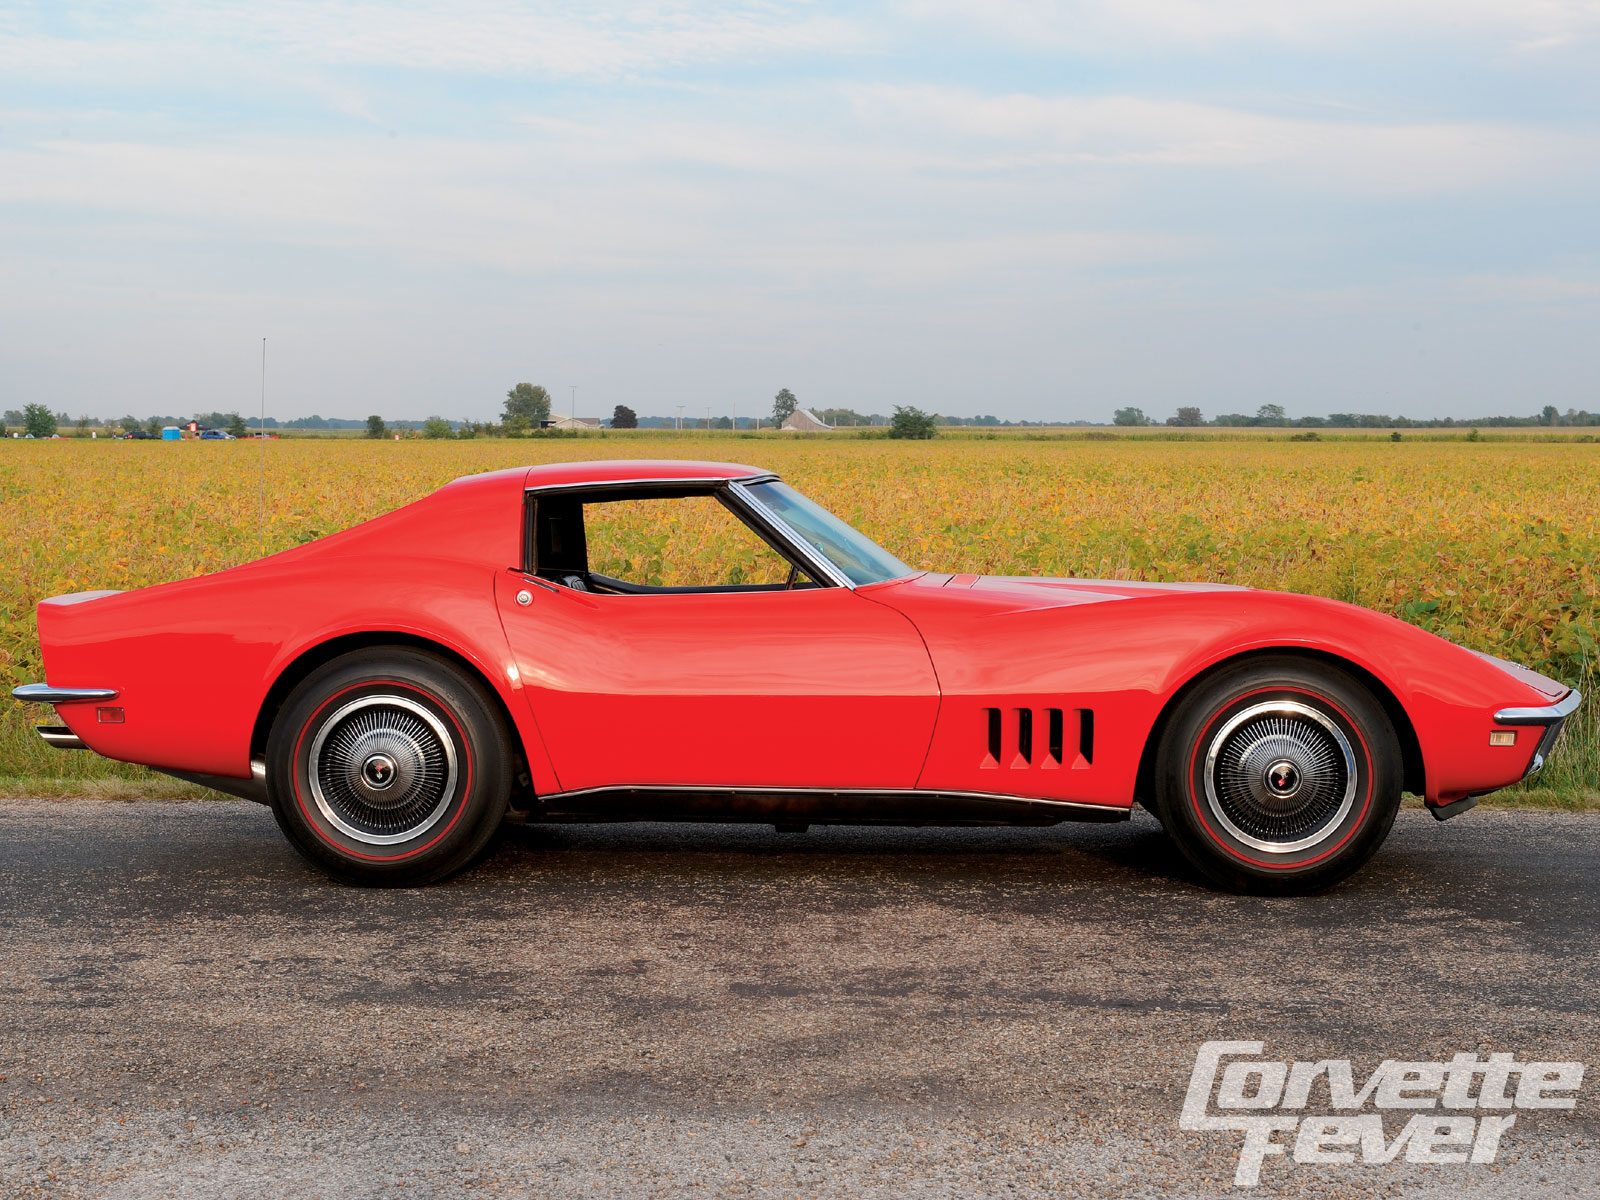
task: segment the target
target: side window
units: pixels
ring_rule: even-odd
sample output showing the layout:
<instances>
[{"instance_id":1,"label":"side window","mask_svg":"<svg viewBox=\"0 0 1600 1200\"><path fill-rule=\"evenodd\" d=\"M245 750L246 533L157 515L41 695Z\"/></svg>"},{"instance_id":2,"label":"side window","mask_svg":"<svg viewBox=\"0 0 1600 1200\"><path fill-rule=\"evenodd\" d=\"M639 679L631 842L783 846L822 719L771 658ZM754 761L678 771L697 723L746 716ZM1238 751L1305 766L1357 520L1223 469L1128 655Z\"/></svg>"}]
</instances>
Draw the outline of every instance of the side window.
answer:
<instances>
[{"instance_id":1,"label":"side window","mask_svg":"<svg viewBox=\"0 0 1600 1200\"><path fill-rule=\"evenodd\" d=\"M583 522L589 573L637 586L703 588L757 585L783 586L790 578L790 564L713 496L693 496L674 498L635 498L583 503Z\"/></svg>"}]
</instances>

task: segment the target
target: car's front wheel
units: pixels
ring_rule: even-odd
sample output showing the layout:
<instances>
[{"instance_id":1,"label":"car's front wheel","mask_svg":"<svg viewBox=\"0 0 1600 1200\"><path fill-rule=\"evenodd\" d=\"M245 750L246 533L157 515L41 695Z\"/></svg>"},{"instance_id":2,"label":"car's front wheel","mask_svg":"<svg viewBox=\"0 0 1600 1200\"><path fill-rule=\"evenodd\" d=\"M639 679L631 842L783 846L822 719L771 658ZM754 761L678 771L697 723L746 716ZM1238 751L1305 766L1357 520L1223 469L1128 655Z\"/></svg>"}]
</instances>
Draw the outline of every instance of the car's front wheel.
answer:
<instances>
[{"instance_id":1,"label":"car's front wheel","mask_svg":"<svg viewBox=\"0 0 1600 1200\"><path fill-rule=\"evenodd\" d=\"M1167 721L1157 754L1154 807L1163 825L1185 856L1210 880L1230 890L1279 894L1318 891L1346 877L1370 859L1387 836L1399 806L1403 772L1399 742L1385 711L1368 690L1346 672L1306 659L1274 656L1248 659L1214 673L1186 696Z\"/></svg>"},{"instance_id":2,"label":"car's front wheel","mask_svg":"<svg viewBox=\"0 0 1600 1200\"><path fill-rule=\"evenodd\" d=\"M504 817L509 792L511 749L503 720L480 684L454 664L436 655L402 646L355 651L319 667L294 689L273 724L267 747L267 789L278 824L295 848L316 865L341 881L371 885L412 885L435 881L465 866L486 845Z\"/></svg>"}]
</instances>

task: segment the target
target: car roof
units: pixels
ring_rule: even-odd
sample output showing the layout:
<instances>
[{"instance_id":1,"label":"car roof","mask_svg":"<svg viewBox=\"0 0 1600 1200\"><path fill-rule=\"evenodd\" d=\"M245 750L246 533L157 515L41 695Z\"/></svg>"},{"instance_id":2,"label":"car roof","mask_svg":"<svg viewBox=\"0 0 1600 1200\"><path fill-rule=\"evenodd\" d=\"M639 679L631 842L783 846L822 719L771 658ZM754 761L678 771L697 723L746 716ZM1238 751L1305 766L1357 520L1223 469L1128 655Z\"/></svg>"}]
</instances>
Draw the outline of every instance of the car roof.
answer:
<instances>
[{"instance_id":1,"label":"car roof","mask_svg":"<svg viewBox=\"0 0 1600 1200\"><path fill-rule=\"evenodd\" d=\"M610 483L635 483L647 481L698 481L771 477L773 472L748 465L709 461L636 459L554 463L533 466L527 469L525 487L532 488L591 485Z\"/></svg>"}]
</instances>

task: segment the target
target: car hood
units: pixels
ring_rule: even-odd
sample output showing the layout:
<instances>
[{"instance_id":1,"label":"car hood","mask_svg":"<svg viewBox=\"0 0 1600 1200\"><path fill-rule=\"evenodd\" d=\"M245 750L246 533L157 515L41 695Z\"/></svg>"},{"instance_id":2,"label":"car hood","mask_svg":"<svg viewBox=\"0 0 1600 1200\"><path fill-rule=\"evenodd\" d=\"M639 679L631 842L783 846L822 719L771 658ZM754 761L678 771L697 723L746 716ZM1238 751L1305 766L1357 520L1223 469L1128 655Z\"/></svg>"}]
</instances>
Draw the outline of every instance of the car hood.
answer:
<instances>
[{"instance_id":1,"label":"car hood","mask_svg":"<svg viewBox=\"0 0 1600 1200\"><path fill-rule=\"evenodd\" d=\"M998 618L1027 620L1034 614L1118 601L1159 601L1168 614L1157 627L1168 640L1180 639L1198 629L1209 629L1230 653L1259 645L1307 646L1342 655L1383 676L1382 663L1370 662L1364 648L1382 644L1391 657L1403 648L1423 660L1443 655L1455 675L1481 678L1489 688L1494 679L1507 677L1551 699L1565 695L1570 688L1520 665L1466 649L1390 615L1328 598L1213 583L1186 583L929 573L862 590L903 611L921 628L931 619L986 622ZM1147 629L1156 612L1133 618L1131 625L1109 610L1100 610L1111 622L1094 621L1092 628L1105 630L1118 626L1117 637L1128 638L1132 629ZM1213 593L1232 593L1227 599Z\"/></svg>"},{"instance_id":2,"label":"car hood","mask_svg":"<svg viewBox=\"0 0 1600 1200\"><path fill-rule=\"evenodd\" d=\"M1229 591L1242 592L1250 590L1232 585L1199 582L1180 583L1041 577L1015 577L967 574L923 577L919 582L947 589L970 590L989 600L1020 609L1045 608L1203 592Z\"/></svg>"}]
</instances>

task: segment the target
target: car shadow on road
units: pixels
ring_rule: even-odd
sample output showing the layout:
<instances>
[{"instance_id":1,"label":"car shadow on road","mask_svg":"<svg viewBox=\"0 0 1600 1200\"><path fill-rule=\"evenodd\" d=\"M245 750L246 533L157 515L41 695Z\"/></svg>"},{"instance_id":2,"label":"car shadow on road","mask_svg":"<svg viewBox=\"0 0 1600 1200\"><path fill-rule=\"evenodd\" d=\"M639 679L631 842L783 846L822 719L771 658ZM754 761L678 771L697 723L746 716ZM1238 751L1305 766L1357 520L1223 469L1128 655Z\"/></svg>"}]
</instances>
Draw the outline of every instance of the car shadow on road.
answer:
<instances>
[{"instance_id":1,"label":"car shadow on road","mask_svg":"<svg viewBox=\"0 0 1600 1200\"><path fill-rule=\"evenodd\" d=\"M1200 885L1197 877L1153 819L1141 812L1128 822L1109 825L1068 823L1039 828L979 827L814 826L802 833L778 833L770 825L711 823L528 824L508 826L480 869L510 877L536 862L542 869L600 870L711 874L790 873L856 879L885 871L999 882L1038 882L1041 878L1082 884L1157 883L1181 888Z\"/></svg>"}]
</instances>

